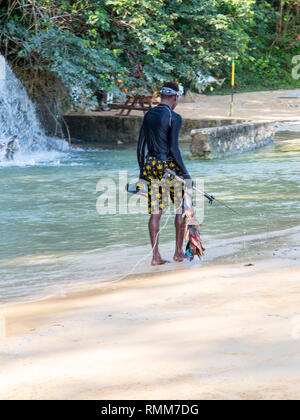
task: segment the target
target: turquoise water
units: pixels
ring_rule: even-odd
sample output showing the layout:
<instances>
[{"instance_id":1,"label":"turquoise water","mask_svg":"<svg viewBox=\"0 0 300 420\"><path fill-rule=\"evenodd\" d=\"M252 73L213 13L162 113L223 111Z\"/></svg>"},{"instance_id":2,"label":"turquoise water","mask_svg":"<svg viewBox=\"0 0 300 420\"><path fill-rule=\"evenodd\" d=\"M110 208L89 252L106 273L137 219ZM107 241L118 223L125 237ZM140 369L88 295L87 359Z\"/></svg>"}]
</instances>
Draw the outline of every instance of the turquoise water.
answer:
<instances>
[{"instance_id":1,"label":"turquoise water","mask_svg":"<svg viewBox=\"0 0 300 420\"><path fill-rule=\"evenodd\" d=\"M32 162L0 167L0 232L1 238L0 261L0 299L2 303L10 300L60 291L66 286L101 280L121 279L124 274L158 270L149 266L150 258L149 254L136 266L140 259L150 251L147 226L148 214L98 215L95 202L100 195L96 190L97 182L105 177L118 181L118 170L127 170L129 178L137 176L136 150L133 146L121 148L110 150L76 150L63 154L57 153L43 162ZM188 147L183 147L184 158L193 178L204 177L206 191L223 200L239 212L240 217L215 203L211 208L206 202L203 229L203 241L209 250L202 264L232 259L241 253L263 249L276 232L296 229L300 224L300 133L277 134L276 144L254 152L223 159L208 161L188 161ZM166 257L171 258L174 238L173 216L161 234L162 248ZM172 263L168 268L177 268Z\"/></svg>"}]
</instances>

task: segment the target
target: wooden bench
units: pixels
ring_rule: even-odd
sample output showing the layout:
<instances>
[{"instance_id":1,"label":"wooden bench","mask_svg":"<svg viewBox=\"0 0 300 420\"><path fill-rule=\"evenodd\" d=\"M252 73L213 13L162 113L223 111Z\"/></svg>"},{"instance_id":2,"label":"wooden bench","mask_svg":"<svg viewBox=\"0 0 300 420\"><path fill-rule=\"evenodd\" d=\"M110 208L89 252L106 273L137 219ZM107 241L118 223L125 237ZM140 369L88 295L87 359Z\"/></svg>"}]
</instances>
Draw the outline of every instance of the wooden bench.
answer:
<instances>
[{"instance_id":1,"label":"wooden bench","mask_svg":"<svg viewBox=\"0 0 300 420\"><path fill-rule=\"evenodd\" d=\"M153 95L149 96L137 96L127 97L127 99L124 103L120 103L108 104L109 109L119 109L121 110L119 114L119 115L123 115L127 109L127 113L124 115L128 115L134 110L139 111L143 111L144 115L145 115L147 111L151 109L154 103L159 103L159 99L157 98Z\"/></svg>"}]
</instances>

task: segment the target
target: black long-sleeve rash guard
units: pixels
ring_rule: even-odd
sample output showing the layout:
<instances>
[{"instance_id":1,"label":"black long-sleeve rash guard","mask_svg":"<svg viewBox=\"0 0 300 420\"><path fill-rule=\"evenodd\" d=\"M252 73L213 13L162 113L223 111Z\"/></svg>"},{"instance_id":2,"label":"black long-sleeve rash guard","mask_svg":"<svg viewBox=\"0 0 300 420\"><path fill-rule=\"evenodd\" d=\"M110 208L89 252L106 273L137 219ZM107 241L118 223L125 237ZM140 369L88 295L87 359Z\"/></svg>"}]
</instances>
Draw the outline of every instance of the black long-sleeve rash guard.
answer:
<instances>
[{"instance_id":1,"label":"black long-sleeve rash guard","mask_svg":"<svg viewBox=\"0 0 300 420\"><path fill-rule=\"evenodd\" d=\"M180 169L186 180L191 178L183 162L179 146L179 134L182 124L182 119L180 115L171 110L169 106L165 104L161 104L151 109L146 115L145 115L141 129L138 143L137 154L141 174L144 165L145 157L145 149L147 145L148 154L156 156L174 162Z\"/></svg>"}]
</instances>

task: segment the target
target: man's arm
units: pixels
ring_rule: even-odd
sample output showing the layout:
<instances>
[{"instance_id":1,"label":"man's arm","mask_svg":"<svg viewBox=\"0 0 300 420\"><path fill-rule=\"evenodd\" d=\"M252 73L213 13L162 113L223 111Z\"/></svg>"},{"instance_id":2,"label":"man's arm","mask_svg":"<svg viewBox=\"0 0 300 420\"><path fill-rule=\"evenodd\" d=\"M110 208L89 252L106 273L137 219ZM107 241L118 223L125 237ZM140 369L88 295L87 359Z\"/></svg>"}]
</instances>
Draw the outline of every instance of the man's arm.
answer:
<instances>
[{"instance_id":1,"label":"man's arm","mask_svg":"<svg viewBox=\"0 0 300 420\"><path fill-rule=\"evenodd\" d=\"M170 153L173 158L174 161L180 169L185 179L191 179L191 177L184 164L179 147L179 134L182 124L182 119L180 115L176 114L174 115L176 116L172 118L172 123L170 133Z\"/></svg>"},{"instance_id":2,"label":"man's arm","mask_svg":"<svg viewBox=\"0 0 300 420\"><path fill-rule=\"evenodd\" d=\"M140 178L142 178L142 172L144 164L145 156L145 152L146 142L144 128L144 123L143 123L141 128L139 138L137 150L137 157L140 170Z\"/></svg>"}]
</instances>

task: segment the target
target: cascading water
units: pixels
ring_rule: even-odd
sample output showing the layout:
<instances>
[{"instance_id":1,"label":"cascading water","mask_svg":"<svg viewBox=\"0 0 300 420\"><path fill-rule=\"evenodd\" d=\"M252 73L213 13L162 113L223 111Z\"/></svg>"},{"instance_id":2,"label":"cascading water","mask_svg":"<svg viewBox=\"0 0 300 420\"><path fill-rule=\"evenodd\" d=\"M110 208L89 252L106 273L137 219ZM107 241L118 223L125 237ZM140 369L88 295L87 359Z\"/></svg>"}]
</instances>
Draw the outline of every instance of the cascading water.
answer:
<instances>
[{"instance_id":1,"label":"cascading water","mask_svg":"<svg viewBox=\"0 0 300 420\"><path fill-rule=\"evenodd\" d=\"M67 151L69 147L66 141L63 141L46 136L45 132L37 118L34 105L29 98L25 89L21 82L18 80L5 60L0 54L0 162L19 161L26 161L26 157L32 160L30 162L35 162L34 156L39 160L40 158L45 159L47 153L49 158L53 157L53 151Z\"/></svg>"}]
</instances>

